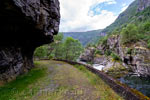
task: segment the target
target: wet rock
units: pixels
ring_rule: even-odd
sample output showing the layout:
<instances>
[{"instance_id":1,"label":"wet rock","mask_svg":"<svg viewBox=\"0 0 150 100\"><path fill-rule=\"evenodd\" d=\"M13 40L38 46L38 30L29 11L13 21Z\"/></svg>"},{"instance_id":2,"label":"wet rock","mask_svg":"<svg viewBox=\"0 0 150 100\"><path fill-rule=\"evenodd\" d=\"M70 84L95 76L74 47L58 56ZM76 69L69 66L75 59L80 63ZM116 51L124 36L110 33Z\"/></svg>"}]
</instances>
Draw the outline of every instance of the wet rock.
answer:
<instances>
[{"instance_id":1,"label":"wet rock","mask_svg":"<svg viewBox=\"0 0 150 100\"><path fill-rule=\"evenodd\" d=\"M146 77L150 76L150 57L147 55L150 55L150 51L147 47L147 44L143 41L138 42L136 43L132 43L128 45L124 46L120 43L119 39L120 37L113 38L115 37L113 36L112 38L111 36L109 40L108 38L108 42L107 44L111 50L119 55L123 62L123 65L128 68L131 68L133 72L138 74L139 76ZM129 54L129 49L131 49L130 52Z\"/></svg>"},{"instance_id":2,"label":"wet rock","mask_svg":"<svg viewBox=\"0 0 150 100\"><path fill-rule=\"evenodd\" d=\"M109 60L106 56L100 55L102 56L98 56L94 57L94 62L93 60L94 64L98 64L106 66L109 61Z\"/></svg>"}]
</instances>

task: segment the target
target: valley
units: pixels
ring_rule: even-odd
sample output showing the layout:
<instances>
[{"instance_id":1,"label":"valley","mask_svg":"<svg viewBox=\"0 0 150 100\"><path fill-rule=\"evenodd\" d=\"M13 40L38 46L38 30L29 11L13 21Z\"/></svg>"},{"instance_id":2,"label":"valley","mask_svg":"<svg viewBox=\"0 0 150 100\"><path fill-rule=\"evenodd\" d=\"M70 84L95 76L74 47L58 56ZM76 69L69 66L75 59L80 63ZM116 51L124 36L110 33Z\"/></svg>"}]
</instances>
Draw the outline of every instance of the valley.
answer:
<instances>
[{"instance_id":1,"label":"valley","mask_svg":"<svg viewBox=\"0 0 150 100\"><path fill-rule=\"evenodd\" d=\"M150 94L150 19L150 0L135 0L127 6L126 2L114 0L113 2L109 0L100 2L96 1L85 1L81 2L90 7L82 9L74 12L72 10L75 5L68 1L69 5L62 0L42 0L18 1L0 0L0 28L1 32L0 43L0 100L111 100L126 100L127 97L130 100L149 100ZM112 9L116 4L121 11L119 12L115 12L116 10ZM108 25L106 24L114 20L112 24ZM98 27L102 27L104 25L105 29L97 28ZM109 11L110 9L114 10L115 13ZM63 33L63 28L68 31ZM119 2L122 9L118 6ZM71 12L70 16L67 11ZM126 10L122 10L125 6ZM82 16L74 16L77 14ZM69 7L72 9L65 9ZM77 21L74 20L79 17ZM70 31L75 29L77 31ZM86 30L94 29L90 31ZM100 20L104 18L105 20ZM71 1L76 3L75 1Z\"/></svg>"}]
</instances>

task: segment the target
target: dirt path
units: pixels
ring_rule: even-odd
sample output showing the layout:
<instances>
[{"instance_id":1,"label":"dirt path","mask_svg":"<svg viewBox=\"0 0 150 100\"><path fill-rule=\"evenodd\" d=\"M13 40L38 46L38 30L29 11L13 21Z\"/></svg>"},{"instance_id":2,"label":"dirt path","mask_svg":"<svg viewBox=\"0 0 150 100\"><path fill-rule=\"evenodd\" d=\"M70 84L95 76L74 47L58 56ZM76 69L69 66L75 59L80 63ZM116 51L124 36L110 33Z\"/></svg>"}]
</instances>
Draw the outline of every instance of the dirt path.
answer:
<instances>
[{"instance_id":1,"label":"dirt path","mask_svg":"<svg viewBox=\"0 0 150 100\"><path fill-rule=\"evenodd\" d=\"M105 83L95 75L89 72L88 73L86 72L84 73L78 69L71 65L63 62L53 61L40 61L40 65L41 64L46 67L47 67L47 74L48 74L43 82L37 83L41 86L40 91L37 92L32 98L32 100L111 100L122 100L109 86L105 85Z\"/></svg>"}]
</instances>

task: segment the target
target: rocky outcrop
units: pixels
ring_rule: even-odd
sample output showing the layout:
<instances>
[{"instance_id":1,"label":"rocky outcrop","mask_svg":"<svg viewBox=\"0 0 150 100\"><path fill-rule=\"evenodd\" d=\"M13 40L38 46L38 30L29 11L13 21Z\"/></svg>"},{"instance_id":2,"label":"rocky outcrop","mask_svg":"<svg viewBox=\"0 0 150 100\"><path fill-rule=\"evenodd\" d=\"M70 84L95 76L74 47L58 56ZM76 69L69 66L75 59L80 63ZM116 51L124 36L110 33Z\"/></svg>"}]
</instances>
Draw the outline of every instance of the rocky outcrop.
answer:
<instances>
[{"instance_id":1,"label":"rocky outcrop","mask_svg":"<svg viewBox=\"0 0 150 100\"><path fill-rule=\"evenodd\" d=\"M107 43L105 44L101 44L95 48L95 51L97 51L101 52L101 54L97 54L93 53L95 55L92 55L92 57L90 52L90 55L86 51L86 55L81 57L86 58L90 58L90 56L91 56L91 59L92 63L97 64L103 65L106 67L103 69L109 69L109 68L117 66L116 64L117 64L115 60L113 59L111 55L110 56L106 56L106 52L109 51L116 54L120 57L122 65L119 65L121 66L123 65L124 67L128 68L138 75L144 77L150 77L150 49L147 48L147 43L143 41L140 41L135 43L131 43L127 45L123 45L120 40L121 40L119 35L112 35L107 39ZM85 50L87 51L89 50ZM93 57L93 61L92 59Z\"/></svg>"},{"instance_id":2,"label":"rocky outcrop","mask_svg":"<svg viewBox=\"0 0 150 100\"><path fill-rule=\"evenodd\" d=\"M143 11L145 8L150 7L150 0L139 0L139 4L138 11Z\"/></svg>"},{"instance_id":3,"label":"rocky outcrop","mask_svg":"<svg viewBox=\"0 0 150 100\"><path fill-rule=\"evenodd\" d=\"M91 47L90 47L86 49L84 53L80 56L80 60L82 61L89 62L93 62L95 50L95 48Z\"/></svg>"},{"instance_id":4,"label":"rocky outcrop","mask_svg":"<svg viewBox=\"0 0 150 100\"><path fill-rule=\"evenodd\" d=\"M0 80L5 80L7 81L13 79L18 75L27 71L33 67L33 62L32 58L35 48L43 44L49 43L53 41L53 35L57 34L59 29L60 16L59 9L59 1L57 0L0 0L0 52Z\"/></svg>"},{"instance_id":5,"label":"rocky outcrop","mask_svg":"<svg viewBox=\"0 0 150 100\"><path fill-rule=\"evenodd\" d=\"M115 53L120 57L122 61L124 66L128 68L131 68L132 71L140 76L146 77L150 76L150 57L147 55L150 55L150 51L147 47L147 45L144 41L140 41L135 43L133 43L126 45L122 45L120 42L120 36L117 35L115 36L116 35L109 37L107 41L107 46L109 47L108 50L110 50ZM110 63L110 62L111 61L107 62ZM102 48L101 50L103 51Z\"/></svg>"}]
</instances>

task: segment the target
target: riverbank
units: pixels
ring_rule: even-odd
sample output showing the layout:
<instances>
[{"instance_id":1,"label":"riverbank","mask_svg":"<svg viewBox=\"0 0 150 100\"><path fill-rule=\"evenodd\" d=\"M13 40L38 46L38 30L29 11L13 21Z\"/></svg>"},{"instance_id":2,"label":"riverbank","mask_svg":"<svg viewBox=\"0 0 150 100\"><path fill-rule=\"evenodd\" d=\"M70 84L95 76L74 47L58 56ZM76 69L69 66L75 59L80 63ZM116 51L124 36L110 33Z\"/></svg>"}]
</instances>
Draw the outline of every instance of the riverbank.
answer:
<instances>
[{"instance_id":1,"label":"riverbank","mask_svg":"<svg viewBox=\"0 0 150 100\"><path fill-rule=\"evenodd\" d=\"M123 77L122 77L118 80L125 84L134 89L138 90L139 91L145 95L149 97L150 97L150 78L146 78L137 76L138 75L134 75L130 74L132 75L127 75Z\"/></svg>"},{"instance_id":2,"label":"riverbank","mask_svg":"<svg viewBox=\"0 0 150 100\"><path fill-rule=\"evenodd\" d=\"M105 70L104 71L105 67L106 66L95 64L93 64L93 68L94 68L98 70L102 71L108 75L118 80L122 83L125 84L134 89L137 89L135 90L138 94L138 91L142 93L146 96L150 97L150 91L149 93L150 89L150 80L149 76L148 78L138 76L138 74L133 73L131 70L126 68L122 66L116 67L110 67L109 69ZM95 65L97 66L94 66Z\"/></svg>"}]
</instances>

